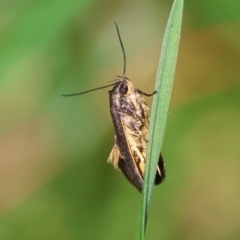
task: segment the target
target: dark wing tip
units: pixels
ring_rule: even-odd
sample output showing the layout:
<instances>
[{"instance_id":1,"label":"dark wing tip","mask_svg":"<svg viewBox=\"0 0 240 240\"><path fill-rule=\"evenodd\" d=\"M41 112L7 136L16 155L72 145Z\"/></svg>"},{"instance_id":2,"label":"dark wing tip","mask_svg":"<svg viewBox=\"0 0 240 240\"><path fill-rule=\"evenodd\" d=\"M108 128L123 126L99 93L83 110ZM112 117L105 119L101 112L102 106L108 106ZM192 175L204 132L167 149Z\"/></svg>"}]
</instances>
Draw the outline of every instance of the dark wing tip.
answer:
<instances>
[{"instance_id":1,"label":"dark wing tip","mask_svg":"<svg viewBox=\"0 0 240 240\"><path fill-rule=\"evenodd\" d=\"M166 170L162 155L160 152L159 160L156 173L155 181L155 185L157 185L163 182L165 178L166 174Z\"/></svg>"}]
</instances>

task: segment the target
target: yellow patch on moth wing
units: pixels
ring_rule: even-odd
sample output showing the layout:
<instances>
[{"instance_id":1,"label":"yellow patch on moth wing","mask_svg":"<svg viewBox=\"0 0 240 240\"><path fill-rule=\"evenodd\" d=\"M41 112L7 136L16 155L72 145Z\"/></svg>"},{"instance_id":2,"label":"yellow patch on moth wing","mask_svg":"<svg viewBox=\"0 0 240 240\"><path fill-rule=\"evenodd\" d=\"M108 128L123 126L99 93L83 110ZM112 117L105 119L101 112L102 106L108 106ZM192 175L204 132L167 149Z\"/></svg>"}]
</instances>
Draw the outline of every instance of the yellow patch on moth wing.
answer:
<instances>
[{"instance_id":1,"label":"yellow patch on moth wing","mask_svg":"<svg viewBox=\"0 0 240 240\"><path fill-rule=\"evenodd\" d=\"M141 132L138 128L133 135L134 136L136 136L140 141L141 143L143 141L147 143L148 142L147 137L147 133L146 135L147 132L142 130Z\"/></svg>"},{"instance_id":2,"label":"yellow patch on moth wing","mask_svg":"<svg viewBox=\"0 0 240 240\"><path fill-rule=\"evenodd\" d=\"M146 111L150 109L149 108L146 103L144 98L138 93L135 90L132 94L128 95L125 99L129 104L130 105L135 109L135 113L138 117L138 119L144 120L145 116L147 116L147 115Z\"/></svg>"},{"instance_id":3,"label":"yellow patch on moth wing","mask_svg":"<svg viewBox=\"0 0 240 240\"><path fill-rule=\"evenodd\" d=\"M129 149L131 153L135 160L135 162L137 158L138 159L142 162L145 162L145 159L142 153L143 150L145 150L146 142L145 142L141 140L143 136L142 135L140 131L136 131L131 129L125 125L125 130L127 138L126 138L128 143Z\"/></svg>"},{"instance_id":4,"label":"yellow patch on moth wing","mask_svg":"<svg viewBox=\"0 0 240 240\"><path fill-rule=\"evenodd\" d=\"M144 176L145 168L145 162L140 162L139 164L139 168L141 173L142 179L144 177L143 174Z\"/></svg>"},{"instance_id":5,"label":"yellow patch on moth wing","mask_svg":"<svg viewBox=\"0 0 240 240\"><path fill-rule=\"evenodd\" d=\"M141 122L137 121L131 116L125 116L121 118L121 121L124 127L125 136L128 137L132 137L135 139L132 141L140 139L139 138L141 133L139 129L139 126L141 126Z\"/></svg>"},{"instance_id":6,"label":"yellow patch on moth wing","mask_svg":"<svg viewBox=\"0 0 240 240\"><path fill-rule=\"evenodd\" d=\"M149 122L148 116L147 112L149 109L148 105L146 103L144 98L138 93L136 93L135 96L135 103L134 101L136 107L136 111L135 113L138 117L138 118L141 122L141 124L144 124L147 128L149 124Z\"/></svg>"},{"instance_id":7,"label":"yellow patch on moth wing","mask_svg":"<svg viewBox=\"0 0 240 240\"><path fill-rule=\"evenodd\" d=\"M126 117L126 116L122 118L121 118L124 128L125 135L127 138L128 145L132 154L136 154L137 159L141 159L139 160L143 162L145 161L145 155L147 142L148 128L139 121L130 116ZM134 130L133 128L134 125ZM143 155L144 153L144 157Z\"/></svg>"},{"instance_id":8,"label":"yellow patch on moth wing","mask_svg":"<svg viewBox=\"0 0 240 240\"><path fill-rule=\"evenodd\" d=\"M113 165L115 169L121 170L118 168L118 164L120 156L120 150L118 145L116 144L118 143L115 143L111 151L108 160L107 158L107 163L109 163ZM116 140L116 135L115 138Z\"/></svg>"},{"instance_id":9,"label":"yellow patch on moth wing","mask_svg":"<svg viewBox=\"0 0 240 240\"><path fill-rule=\"evenodd\" d=\"M138 153L140 153L138 149L139 141L138 142L139 137L134 137L131 133L135 130L133 130L128 126L125 124L123 118L121 118L122 127L123 127L124 134L126 138L127 143L129 152L134 163L137 169L139 169L139 166L136 161L136 157L135 155L136 151L133 151L137 149ZM140 154L136 155L139 156L139 155Z\"/></svg>"},{"instance_id":10,"label":"yellow patch on moth wing","mask_svg":"<svg viewBox=\"0 0 240 240\"><path fill-rule=\"evenodd\" d=\"M130 134L134 137L136 141L138 141L142 144L144 144L148 142L148 126L144 125L143 124L136 121L137 122L133 122L127 126L130 130L129 129L129 134ZM135 129L130 129L133 127L131 127L133 124ZM143 146L138 146L141 147Z\"/></svg>"},{"instance_id":11,"label":"yellow patch on moth wing","mask_svg":"<svg viewBox=\"0 0 240 240\"><path fill-rule=\"evenodd\" d=\"M136 94L133 92L131 95L127 96L128 102L129 102L134 106L136 110L140 107L138 106L139 104L136 97Z\"/></svg>"},{"instance_id":12,"label":"yellow patch on moth wing","mask_svg":"<svg viewBox=\"0 0 240 240\"><path fill-rule=\"evenodd\" d=\"M142 108L146 111L150 110L149 109L149 108L146 102L144 96L143 98L142 94L140 94L137 92L136 91L135 98L137 99L137 103L142 106Z\"/></svg>"},{"instance_id":13,"label":"yellow patch on moth wing","mask_svg":"<svg viewBox=\"0 0 240 240\"><path fill-rule=\"evenodd\" d=\"M133 146L132 151L136 153L141 162L145 162L145 159L142 154L136 146Z\"/></svg>"}]
</instances>

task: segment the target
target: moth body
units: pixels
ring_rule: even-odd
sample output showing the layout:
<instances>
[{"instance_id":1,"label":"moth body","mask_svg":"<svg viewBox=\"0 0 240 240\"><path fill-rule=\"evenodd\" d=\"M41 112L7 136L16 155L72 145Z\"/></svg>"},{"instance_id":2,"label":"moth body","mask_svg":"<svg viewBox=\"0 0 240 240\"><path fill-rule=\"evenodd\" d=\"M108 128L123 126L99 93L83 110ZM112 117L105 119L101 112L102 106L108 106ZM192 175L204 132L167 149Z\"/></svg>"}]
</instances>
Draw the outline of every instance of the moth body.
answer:
<instances>
[{"instance_id":1,"label":"moth body","mask_svg":"<svg viewBox=\"0 0 240 240\"><path fill-rule=\"evenodd\" d=\"M110 109L111 114L115 130L115 143L108 159L108 162L112 164L117 169L121 170L129 181L141 192L142 190L143 178L145 170L147 144L149 125L149 121L147 112L149 109L143 96L143 92L133 87L131 82L126 76L122 76L120 80L116 84L113 89L109 91ZM158 167L156 174L155 184L162 182L165 176L165 168L162 157L160 155Z\"/></svg>"}]
</instances>

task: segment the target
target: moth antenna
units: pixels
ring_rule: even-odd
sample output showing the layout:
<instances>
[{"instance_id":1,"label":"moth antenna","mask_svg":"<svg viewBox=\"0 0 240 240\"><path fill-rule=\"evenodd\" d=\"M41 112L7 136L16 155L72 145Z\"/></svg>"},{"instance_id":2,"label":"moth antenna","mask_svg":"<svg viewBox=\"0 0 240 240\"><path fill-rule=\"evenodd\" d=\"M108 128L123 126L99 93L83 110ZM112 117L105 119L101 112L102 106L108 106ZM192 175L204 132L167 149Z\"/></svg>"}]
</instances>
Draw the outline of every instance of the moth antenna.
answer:
<instances>
[{"instance_id":1,"label":"moth antenna","mask_svg":"<svg viewBox=\"0 0 240 240\"><path fill-rule=\"evenodd\" d=\"M114 22L116 27L118 36L122 50L123 54L124 62L123 75L125 78L126 74L126 56L124 48L120 34L118 26L116 22ZM119 82L115 82L115 83L101 87L96 88L92 89L82 92L71 94L62 94L61 96L67 97L80 95L83 94L93 91L105 88L116 85ZM113 81L117 81L119 79L113 79L115 80L111 80ZM121 75L120 77L122 77Z\"/></svg>"},{"instance_id":2,"label":"moth antenna","mask_svg":"<svg viewBox=\"0 0 240 240\"><path fill-rule=\"evenodd\" d=\"M67 97L80 95L83 94L93 91L105 88L116 85L118 83L113 83L115 84L112 84L96 88L92 89L82 92L71 94L62 94L61 96Z\"/></svg>"},{"instance_id":3,"label":"moth antenna","mask_svg":"<svg viewBox=\"0 0 240 240\"><path fill-rule=\"evenodd\" d=\"M106 82L114 82L115 81L116 82L120 80L118 79L113 79ZM117 77L119 77L118 75ZM120 77L121 77L121 76L120 75Z\"/></svg>"},{"instance_id":4,"label":"moth antenna","mask_svg":"<svg viewBox=\"0 0 240 240\"><path fill-rule=\"evenodd\" d=\"M118 26L116 22L114 22L114 23L116 27L118 36L121 46L123 54L124 62L123 75L125 78L126 72L126 56L124 48L120 34Z\"/></svg>"}]
</instances>

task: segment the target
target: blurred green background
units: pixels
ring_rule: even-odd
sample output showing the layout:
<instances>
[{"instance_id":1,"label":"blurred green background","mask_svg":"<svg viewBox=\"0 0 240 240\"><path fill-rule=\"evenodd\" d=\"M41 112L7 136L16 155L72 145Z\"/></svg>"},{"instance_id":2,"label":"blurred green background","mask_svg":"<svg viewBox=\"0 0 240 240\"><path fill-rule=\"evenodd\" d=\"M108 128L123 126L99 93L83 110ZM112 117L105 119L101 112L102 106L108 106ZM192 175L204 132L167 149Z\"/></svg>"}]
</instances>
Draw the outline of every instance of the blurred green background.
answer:
<instances>
[{"instance_id":1,"label":"blurred green background","mask_svg":"<svg viewBox=\"0 0 240 240\"><path fill-rule=\"evenodd\" d=\"M134 239L138 222L140 195L135 188L128 183L122 174L112 168L106 161L113 145L114 130L109 112L108 93L107 89L72 98L62 98L61 93L73 93L104 85L122 73L123 61L121 50L113 21L118 23L127 55L127 75L138 88L150 93L153 89L162 39L172 1L151 1L37 0L1 0L0 5L0 218L0 240L21 240ZM146 237L151 240L160 239L240 239L240 163L239 159L240 113L240 2L235 0L192 1L188 0L185 4L182 35L172 98L163 149L163 153L167 167L167 178L163 185L155 188L149 219Z\"/></svg>"}]
</instances>

